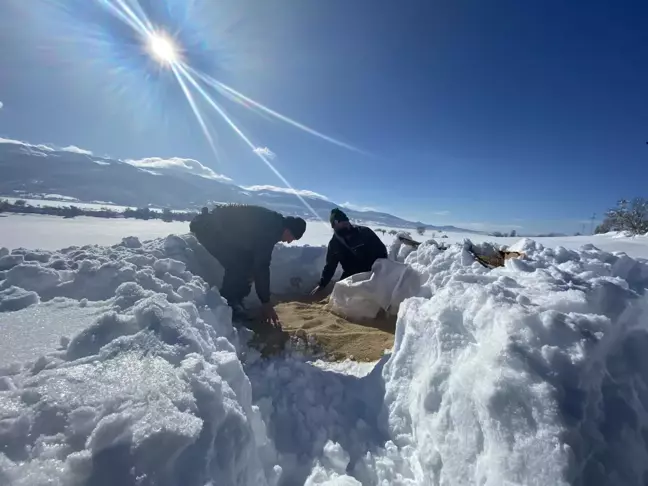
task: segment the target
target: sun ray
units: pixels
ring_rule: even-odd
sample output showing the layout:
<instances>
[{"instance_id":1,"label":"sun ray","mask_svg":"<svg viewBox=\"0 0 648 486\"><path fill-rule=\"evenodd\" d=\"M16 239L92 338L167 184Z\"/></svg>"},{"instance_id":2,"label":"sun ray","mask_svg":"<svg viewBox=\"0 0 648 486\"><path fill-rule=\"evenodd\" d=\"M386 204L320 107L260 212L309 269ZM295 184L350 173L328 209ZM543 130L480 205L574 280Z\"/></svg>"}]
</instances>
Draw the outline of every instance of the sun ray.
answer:
<instances>
[{"instance_id":1,"label":"sun ray","mask_svg":"<svg viewBox=\"0 0 648 486\"><path fill-rule=\"evenodd\" d=\"M127 0L130 5L133 11L133 15L137 17L145 26L149 31L153 31L154 27L147 17L145 12L139 2L139 0Z\"/></svg>"},{"instance_id":2,"label":"sun ray","mask_svg":"<svg viewBox=\"0 0 648 486\"><path fill-rule=\"evenodd\" d=\"M245 102L280 120L315 136L336 145L364 155L372 155L365 151L326 135L275 111L268 107L246 96L234 89L217 80L210 76L200 72L188 66L184 67L198 78L215 89L222 93L226 93L234 98Z\"/></svg>"},{"instance_id":3,"label":"sun ray","mask_svg":"<svg viewBox=\"0 0 648 486\"><path fill-rule=\"evenodd\" d=\"M185 83L175 65L171 65L171 68L193 112L196 117L209 144L218 161L218 153L216 146L203 118L201 113L196 104L192 94L188 89Z\"/></svg>"},{"instance_id":4,"label":"sun ray","mask_svg":"<svg viewBox=\"0 0 648 486\"><path fill-rule=\"evenodd\" d=\"M135 22L126 14L121 10L110 0L97 0L100 6L101 6L110 12L114 16L123 22L137 32L143 34L141 29L137 22Z\"/></svg>"},{"instance_id":5,"label":"sun ray","mask_svg":"<svg viewBox=\"0 0 648 486\"><path fill-rule=\"evenodd\" d=\"M194 87L201 95L205 100L224 120L239 136L250 148L266 165L286 186L293 191L295 195L315 217L324 223L319 215L301 195L299 195L295 189L264 155L260 151L256 150L257 146L253 143L248 138L229 117L226 113L208 94L182 65L178 65L177 68L180 74L184 76Z\"/></svg>"},{"instance_id":6,"label":"sun ray","mask_svg":"<svg viewBox=\"0 0 648 486\"><path fill-rule=\"evenodd\" d=\"M132 21L136 23L139 28L139 32L144 35L145 34L151 34L153 29L148 28L144 23L132 10L123 0L115 0Z\"/></svg>"}]
</instances>

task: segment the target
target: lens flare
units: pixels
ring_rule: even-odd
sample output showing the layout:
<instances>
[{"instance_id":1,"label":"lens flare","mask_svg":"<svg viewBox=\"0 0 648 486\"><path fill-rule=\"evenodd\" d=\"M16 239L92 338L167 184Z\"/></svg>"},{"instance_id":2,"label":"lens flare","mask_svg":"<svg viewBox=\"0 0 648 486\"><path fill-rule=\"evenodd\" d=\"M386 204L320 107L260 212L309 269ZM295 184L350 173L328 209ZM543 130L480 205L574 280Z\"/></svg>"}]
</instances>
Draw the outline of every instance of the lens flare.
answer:
<instances>
[{"instance_id":1,"label":"lens flare","mask_svg":"<svg viewBox=\"0 0 648 486\"><path fill-rule=\"evenodd\" d=\"M200 95L203 99L239 137L290 190L291 188L305 208L324 224L326 224L318 214L298 192L294 190L288 181L270 161L270 156L258 148L234 122L224 110L201 85L200 81L226 99L240 103L259 114L272 117L328 142L352 151L371 156L371 154L313 129L266 106L246 96L205 73L190 66L178 41L166 30L156 25L148 18L138 0L94 0L103 8L137 33L147 54L161 66L171 71L176 79L216 157L218 156L214 140L192 93L192 89Z\"/></svg>"},{"instance_id":2,"label":"lens flare","mask_svg":"<svg viewBox=\"0 0 648 486\"><path fill-rule=\"evenodd\" d=\"M292 190L295 195L310 212L325 225L323 220L310 204L296 191L288 181L274 166L262 151L257 150L257 146L253 143L231 119L227 114L206 92L183 66L178 66L179 76L175 70L179 83L182 75L198 92L203 98L222 118L247 145L286 186L288 188Z\"/></svg>"},{"instance_id":3,"label":"lens flare","mask_svg":"<svg viewBox=\"0 0 648 486\"><path fill-rule=\"evenodd\" d=\"M148 51L154 59L162 65L169 66L177 64L180 60L180 54L179 49L176 43L168 34L161 32L155 32L148 35L146 41Z\"/></svg>"},{"instance_id":4,"label":"lens flare","mask_svg":"<svg viewBox=\"0 0 648 486\"><path fill-rule=\"evenodd\" d=\"M208 75L200 72L188 66L184 66L190 73L201 80L206 84L215 89L220 93L225 96L236 101L240 102L249 109L255 108L262 112L271 116L330 143L361 154L370 156L371 154L363 150L324 134L295 120L283 115L252 99Z\"/></svg>"}]
</instances>

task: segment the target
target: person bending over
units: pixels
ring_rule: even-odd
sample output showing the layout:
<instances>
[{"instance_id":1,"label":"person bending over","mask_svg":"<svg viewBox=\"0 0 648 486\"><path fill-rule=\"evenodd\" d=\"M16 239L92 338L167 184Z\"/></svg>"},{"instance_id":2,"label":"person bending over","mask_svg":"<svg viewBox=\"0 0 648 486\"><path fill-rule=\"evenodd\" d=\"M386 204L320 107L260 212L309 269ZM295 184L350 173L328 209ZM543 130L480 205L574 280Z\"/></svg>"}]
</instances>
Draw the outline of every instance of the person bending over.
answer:
<instances>
[{"instance_id":1,"label":"person bending over","mask_svg":"<svg viewBox=\"0 0 648 486\"><path fill-rule=\"evenodd\" d=\"M217 205L210 213L206 207L190 222L190 230L205 249L220 262L225 271L220 293L227 301L236 317L241 317L243 313L242 301L249 294L254 281L257 295L262 304L263 322L278 325L278 317L270 301L270 267L274 245L280 241L289 243L302 237L306 228L305 220L298 217L284 216L279 213L260 206L236 204Z\"/></svg>"}]
</instances>

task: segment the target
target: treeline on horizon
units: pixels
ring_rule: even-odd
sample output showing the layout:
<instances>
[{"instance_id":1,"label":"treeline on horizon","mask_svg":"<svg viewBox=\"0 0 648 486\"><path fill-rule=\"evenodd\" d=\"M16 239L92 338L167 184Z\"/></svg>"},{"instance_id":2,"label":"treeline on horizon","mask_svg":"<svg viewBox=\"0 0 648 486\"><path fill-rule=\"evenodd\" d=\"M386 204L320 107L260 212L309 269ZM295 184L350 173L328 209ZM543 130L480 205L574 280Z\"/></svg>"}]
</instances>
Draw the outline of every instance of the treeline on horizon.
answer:
<instances>
[{"instance_id":1,"label":"treeline on horizon","mask_svg":"<svg viewBox=\"0 0 648 486\"><path fill-rule=\"evenodd\" d=\"M59 216L65 218L73 218L77 216L84 216L117 219L131 218L145 220L158 219L166 222L179 221L191 221L197 212L174 211L167 209L160 211L151 210L149 207L133 209L128 208L123 211L118 211L105 207L97 209L83 208L74 205L64 206L53 206L45 205L33 206L22 200L17 200L13 203L6 199L0 201L0 213L10 213L33 214L50 215Z\"/></svg>"}]
</instances>

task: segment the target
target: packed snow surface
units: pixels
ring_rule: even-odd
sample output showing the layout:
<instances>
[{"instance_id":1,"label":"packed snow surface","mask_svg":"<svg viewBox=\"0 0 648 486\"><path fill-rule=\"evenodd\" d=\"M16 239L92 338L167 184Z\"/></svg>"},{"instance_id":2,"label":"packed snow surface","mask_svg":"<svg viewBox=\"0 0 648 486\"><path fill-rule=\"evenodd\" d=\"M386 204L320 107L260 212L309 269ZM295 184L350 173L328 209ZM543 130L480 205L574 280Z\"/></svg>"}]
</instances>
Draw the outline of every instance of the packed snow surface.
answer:
<instances>
[{"instance_id":1,"label":"packed snow surface","mask_svg":"<svg viewBox=\"0 0 648 486\"><path fill-rule=\"evenodd\" d=\"M190 237L171 236L144 242L133 236L111 246L83 246L56 250L0 248L0 484L13 485L434 485L644 485L648 477L648 301L648 265L621 253L609 253L589 244L575 250L524 239L512 246L527 256L506 261L504 267L489 270L472 259L469 241L460 241L443 250L428 242L417 249L390 244L390 254L418 272L422 286L400 305L393 351L371 367L348 362L333 364L314 359L304 350L290 346L282 355L264 359L246 343L251 333L232 325L230 310L210 283L218 281L219 268ZM311 289L324 263L324 248L278 245L274 253L271 283L274 293Z\"/></svg>"}]
</instances>

